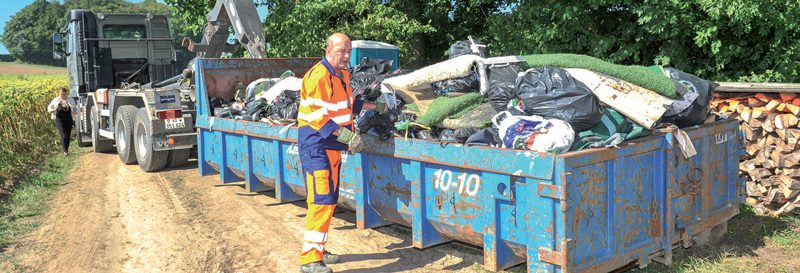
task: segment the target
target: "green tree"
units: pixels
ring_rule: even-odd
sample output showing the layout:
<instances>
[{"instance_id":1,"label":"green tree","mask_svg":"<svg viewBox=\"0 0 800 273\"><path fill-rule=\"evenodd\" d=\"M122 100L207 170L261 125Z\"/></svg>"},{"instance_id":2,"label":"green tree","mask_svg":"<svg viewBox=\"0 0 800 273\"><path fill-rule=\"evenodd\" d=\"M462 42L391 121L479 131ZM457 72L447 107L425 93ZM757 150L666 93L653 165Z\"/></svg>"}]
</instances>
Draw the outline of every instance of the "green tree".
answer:
<instances>
[{"instance_id":1,"label":"green tree","mask_svg":"<svg viewBox=\"0 0 800 273\"><path fill-rule=\"evenodd\" d=\"M420 0L410 0L406 1L390 1L388 5L403 12L410 18L416 21L425 23L433 27L432 31L415 34L412 40L413 44L409 53L416 56L420 56L416 63L411 64L417 66L422 65L443 59L451 41L456 40L457 34L451 32L451 30L458 29L450 19L448 15L451 14L452 6L450 0L434 0L430 1Z\"/></svg>"},{"instance_id":2,"label":"green tree","mask_svg":"<svg viewBox=\"0 0 800 273\"><path fill-rule=\"evenodd\" d=\"M173 18L178 18L185 23L181 25L182 29L180 31L193 35L201 34L205 26L206 15L213 7L216 1L217 0L165 0L164 2L175 10Z\"/></svg>"},{"instance_id":3,"label":"green tree","mask_svg":"<svg viewBox=\"0 0 800 273\"><path fill-rule=\"evenodd\" d=\"M442 59L449 45L470 35L486 42L492 55L548 53L574 53L590 55L619 64L668 65L712 80L738 80L800 82L800 2L774 0L752 1L737 0L727 1L695 0L680 1L632 0L541 1L519 0L411 0L403 1L381 0L308 1L290 0L256 0L259 5L266 6L269 13L265 25L267 39L270 43L270 54L282 56L317 56L321 54L322 37L333 31L346 31L356 39L375 39L400 45L403 66L427 64ZM187 21L187 27L196 31L202 29L206 15L216 0L167 0Z\"/></svg>"},{"instance_id":4,"label":"green tree","mask_svg":"<svg viewBox=\"0 0 800 273\"><path fill-rule=\"evenodd\" d=\"M2 42L12 55L18 60L31 63L57 65L63 65L63 62L54 60L52 56L52 44L51 35L59 29L62 25L64 15L66 11L62 5L56 1L36 0L11 17L4 27L4 34L2 38Z\"/></svg>"},{"instance_id":5,"label":"green tree","mask_svg":"<svg viewBox=\"0 0 800 273\"><path fill-rule=\"evenodd\" d=\"M667 65L714 80L765 80L797 82L800 78L799 52L800 48L800 2L771 0L759 1L720 1L700 0L678 1L619 1L589 0L585 1L516 1L510 4L508 12L496 14L489 19L490 48L494 54L567 53L587 54L617 63L650 65L655 64Z\"/></svg>"},{"instance_id":6,"label":"green tree","mask_svg":"<svg viewBox=\"0 0 800 273\"><path fill-rule=\"evenodd\" d=\"M418 34L414 38L416 45L412 50L414 55L422 56L423 64L439 61L445 58L450 45L458 41L466 40L468 35L485 41L489 35L487 30L488 18L499 12L506 5L505 1L489 0L433 0L429 1L417 0L408 0L404 1L389 1L389 5L403 12L411 19L428 24L435 30Z\"/></svg>"},{"instance_id":7,"label":"green tree","mask_svg":"<svg viewBox=\"0 0 800 273\"><path fill-rule=\"evenodd\" d=\"M403 13L392 7L373 1L345 0L327 0L325 1L307 1L291 5L284 5L268 16L265 23L269 45L268 52L271 56L279 56L283 57L294 56L322 56L324 51L325 38L333 32L341 32L346 33L353 39L376 40L394 44L400 49L400 55L401 63L414 63L420 56L411 54L415 45L413 39L418 34L435 31L432 27L409 18Z\"/></svg>"},{"instance_id":8,"label":"green tree","mask_svg":"<svg viewBox=\"0 0 800 273\"><path fill-rule=\"evenodd\" d=\"M63 5L57 1L36 0L11 17L5 27L2 41L14 58L21 61L30 63L56 65L64 65L63 61L52 59L52 34L61 31L65 25L69 10L76 9L89 9L97 13L142 13L169 14L173 11L169 6L154 0L146 0L140 3L132 3L121 0L65 0ZM193 35L184 31L186 22L178 18L170 18L171 28L176 47L183 56L186 52L179 45L183 37Z\"/></svg>"},{"instance_id":9,"label":"green tree","mask_svg":"<svg viewBox=\"0 0 800 273\"><path fill-rule=\"evenodd\" d=\"M403 37L402 42L407 44L401 53L405 56L413 56L413 58L403 58L403 66L418 66L443 59L449 46L456 41L465 39L469 35L480 39L487 36L487 18L506 5L506 1L488 0L434 0L428 1L416 0L394 1L388 0L328 1L255 0L259 8L265 7L268 12L265 24L265 33L274 53L285 52L301 52L294 49L295 45L280 41L288 26L302 34L308 32L305 28L318 29L321 25L331 29L340 29L345 27L344 23L351 23L355 20L337 20L329 15L343 8L349 9L334 15L357 19L362 29L380 29L387 27L387 21L409 22L424 27L424 30L414 32ZM165 2L176 9L180 17L185 19L187 30L198 34L205 24L205 16L213 7L215 0L165 0ZM306 10L316 7L331 7L330 11L312 10L317 15L327 16L324 22L313 20L300 21L293 18L300 15L295 7L300 7ZM363 20L362 15L385 11L405 16L389 18L389 20ZM388 39L375 34L374 39L391 43L399 38ZM352 8L359 6L363 11L359 14L355 14ZM398 29L382 29L387 34Z\"/></svg>"},{"instance_id":10,"label":"green tree","mask_svg":"<svg viewBox=\"0 0 800 273\"><path fill-rule=\"evenodd\" d=\"M79 9L88 9L96 13L116 13L132 11L134 4L121 0L64 0L64 5L66 8L66 10Z\"/></svg>"}]
</instances>

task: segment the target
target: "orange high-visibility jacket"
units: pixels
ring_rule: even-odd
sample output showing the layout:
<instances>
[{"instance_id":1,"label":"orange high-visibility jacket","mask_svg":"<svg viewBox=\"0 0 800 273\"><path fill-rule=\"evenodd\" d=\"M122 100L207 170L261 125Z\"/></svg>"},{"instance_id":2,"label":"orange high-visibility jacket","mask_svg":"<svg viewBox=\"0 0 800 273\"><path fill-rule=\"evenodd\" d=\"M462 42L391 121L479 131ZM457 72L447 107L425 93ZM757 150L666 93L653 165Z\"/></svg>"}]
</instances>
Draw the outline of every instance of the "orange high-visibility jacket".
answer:
<instances>
[{"instance_id":1,"label":"orange high-visibility jacket","mask_svg":"<svg viewBox=\"0 0 800 273\"><path fill-rule=\"evenodd\" d=\"M353 115L360 112L363 100L353 98L349 72L344 69L335 74L333 69L324 57L321 62L312 67L305 75L302 83L298 113L298 148L302 151L323 149L338 150L347 150L347 145L337 142L334 132L343 126L353 131Z\"/></svg>"}]
</instances>

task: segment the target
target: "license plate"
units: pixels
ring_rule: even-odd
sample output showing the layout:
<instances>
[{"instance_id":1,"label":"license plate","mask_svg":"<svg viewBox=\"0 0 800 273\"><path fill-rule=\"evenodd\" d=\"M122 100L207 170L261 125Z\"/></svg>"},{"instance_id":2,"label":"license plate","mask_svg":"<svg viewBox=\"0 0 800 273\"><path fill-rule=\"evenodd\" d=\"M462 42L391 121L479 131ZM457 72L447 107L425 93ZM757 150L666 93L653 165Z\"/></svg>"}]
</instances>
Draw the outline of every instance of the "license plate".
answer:
<instances>
[{"instance_id":1,"label":"license plate","mask_svg":"<svg viewBox=\"0 0 800 273\"><path fill-rule=\"evenodd\" d=\"M174 118L170 119L166 119L164 122L166 130L185 128L185 123L183 118Z\"/></svg>"}]
</instances>

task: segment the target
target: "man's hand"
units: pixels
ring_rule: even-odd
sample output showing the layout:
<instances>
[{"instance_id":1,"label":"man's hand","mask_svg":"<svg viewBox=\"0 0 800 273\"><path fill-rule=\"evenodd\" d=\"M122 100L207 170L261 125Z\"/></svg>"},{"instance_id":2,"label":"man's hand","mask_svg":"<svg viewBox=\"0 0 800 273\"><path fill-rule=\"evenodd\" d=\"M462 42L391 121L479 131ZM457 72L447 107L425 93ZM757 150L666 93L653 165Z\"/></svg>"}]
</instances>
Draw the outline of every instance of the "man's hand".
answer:
<instances>
[{"instance_id":1,"label":"man's hand","mask_svg":"<svg viewBox=\"0 0 800 273\"><path fill-rule=\"evenodd\" d=\"M361 145L361 136L352 131L344 127L341 127L338 134L337 141L344 144L348 145L350 150L354 153L360 152L363 148Z\"/></svg>"}]
</instances>

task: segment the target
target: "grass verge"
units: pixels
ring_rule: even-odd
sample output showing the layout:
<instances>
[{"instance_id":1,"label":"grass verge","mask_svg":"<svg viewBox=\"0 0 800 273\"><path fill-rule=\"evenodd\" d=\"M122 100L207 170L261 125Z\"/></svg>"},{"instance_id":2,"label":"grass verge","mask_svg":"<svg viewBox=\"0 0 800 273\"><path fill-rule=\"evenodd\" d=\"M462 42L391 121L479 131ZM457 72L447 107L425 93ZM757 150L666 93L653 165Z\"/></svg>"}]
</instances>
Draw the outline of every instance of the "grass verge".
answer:
<instances>
[{"instance_id":1,"label":"grass verge","mask_svg":"<svg viewBox=\"0 0 800 273\"><path fill-rule=\"evenodd\" d=\"M687 249L679 248L674 250L673 263L671 267L652 261L645 269L621 269L613 272L636 273L649 273L664 272L687 273L691 272L706 273L784 272L788 273L800 272L800 241L800 215L796 212L777 217L756 215L751 207L742 204L740 213L728 222L728 230L721 241L704 246L694 246ZM518 273L526 272L524 266L518 266L503 272ZM480 265L473 265L474 272L490 273ZM631 264L628 268L636 268L636 264Z\"/></svg>"},{"instance_id":2,"label":"grass verge","mask_svg":"<svg viewBox=\"0 0 800 273\"><path fill-rule=\"evenodd\" d=\"M674 253L673 265L669 267L656 263L651 263L649 267L641 270L632 270L631 272L704 272L722 273L733 272L800 272L800 259L797 258L800 253L800 215L796 213L790 213L777 218L773 217L756 215L749 206L743 205L740 214L731 219L728 224L728 230L721 242L699 247L693 247L686 249L678 248Z\"/></svg>"},{"instance_id":3,"label":"grass verge","mask_svg":"<svg viewBox=\"0 0 800 273\"><path fill-rule=\"evenodd\" d=\"M35 168L40 172L28 176L17 184L14 191L5 199L0 202L0 250L4 250L9 246L36 228L41 222L39 216L49 208L49 200L53 193L64 183L69 172L75 165L81 150L73 144L70 148L71 154L67 156L58 155L49 157L42 166Z\"/></svg>"}]
</instances>

